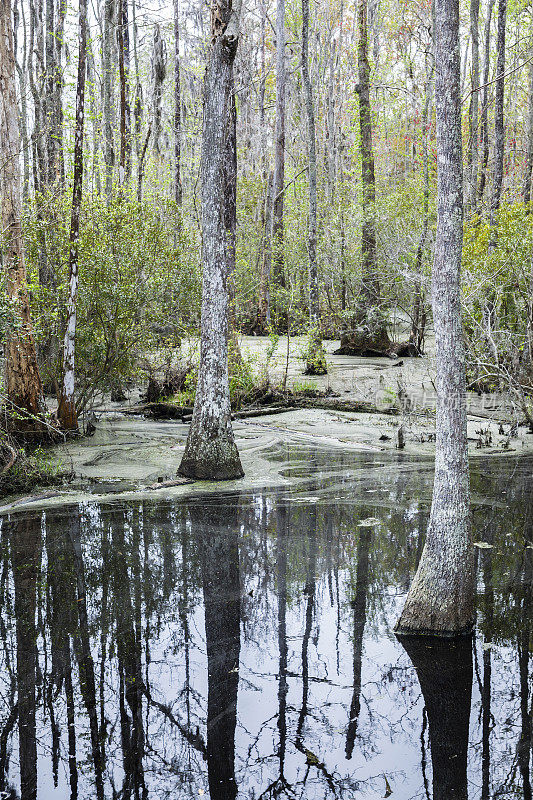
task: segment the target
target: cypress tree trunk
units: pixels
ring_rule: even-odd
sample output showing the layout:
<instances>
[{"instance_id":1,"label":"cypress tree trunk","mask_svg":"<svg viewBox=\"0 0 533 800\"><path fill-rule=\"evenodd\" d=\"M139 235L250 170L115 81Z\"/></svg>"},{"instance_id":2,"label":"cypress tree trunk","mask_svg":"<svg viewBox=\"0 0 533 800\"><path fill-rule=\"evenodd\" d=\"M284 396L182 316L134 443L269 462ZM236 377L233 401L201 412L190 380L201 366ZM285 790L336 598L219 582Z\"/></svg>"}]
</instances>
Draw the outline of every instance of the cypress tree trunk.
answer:
<instances>
[{"instance_id":1,"label":"cypress tree trunk","mask_svg":"<svg viewBox=\"0 0 533 800\"><path fill-rule=\"evenodd\" d=\"M468 784L467 773L469 729L473 673L471 636L455 641L435 641L409 637L401 641L415 668L421 688L428 720L433 778L433 800L468 800Z\"/></svg>"},{"instance_id":2,"label":"cypress tree trunk","mask_svg":"<svg viewBox=\"0 0 533 800\"><path fill-rule=\"evenodd\" d=\"M307 353L306 374L317 375L327 374L327 366L325 354L323 349L320 329L319 288L317 254L317 167L315 121L312 87L309 72L309 56L308 49L309 27L309 0L302 0L302 73L307 121L309 160L309 219L308 242L309 270L309 341Z\"/></svg>"},{"instance_id":3,"label":"cypress tree trunk","mask_svg":"<svg viewBox=\"0 0 533 800\"><path fill-rule=\"evenodd\" d=\"M436 99L438 186L437 232L433 276L433 315L436 334L437 378L436 443L435 473L431 511L425 547L397 627L400 633L430 633L443 636L460 634L471 630L474 617L474 586L473 551L469 523L470 509L466 415L465 358L460 306L460 274L463 234L461 117L459 39L459 0L436 0L435 38L436 60Z\"/></svg>"},{"instance_id":4,"label":"cypress tree trunk","mask_svg":"<svg viewBox=\"0 0 533 800\"><path fill-rule=\"evenodd\" d=\"M0 145L1 217L4 242L3 255L7 294L19 319L6 336L5 347L7 396L10 404L31 416L16 420L13 425L28 435L43 433L40 418L44 411L44 402L32 331L21 225L20 168L19 164L20 142L15 82L15 65L11 8L10 0L0 0Z\"/></svg>"},{"instance_id":5,"label":"cypress tree trunk","mask_svg":"<svg viewBox=\"0 0 533 800\"><path fill-rule=\"evenodd\" d=\"M226 163L234 148L228 146L228 137L236 135L233 121L234 103L233 65L238 42L240 0L233 7L230 0L220 0L212 8L210 54L205 76L202 154L202 234L203 286L201 336L201 361L193 415L184 455L179 469L180 475L213 480L221 480L241 477L243 472L231 425L231 414L228 369L228 278L234 263L234 251L227 237L228 204L232 203L232 189L227 184L227 176L232 167Z\"/></svg>"},{"instance_id":6,"label":"cypress tree trunk","mask_svg":"<svg viewBox=\"0 0 533 800\"><path fill-rule=\"evenodd\" d=\"M59 422L64 430L77 430L78 422L74 393L75 387L75 345L76 323L76 307L78 288L78 271L79 233L83 178L83 144L85 93L87 36L87 0L80 0L79 9L79 52L76 103L76 118L74 158L73 193L70 232L69 267L69 293L67 305L67 321L64 339L63 366L63 384L57 413Z\"/></svg>"}]
</instances>

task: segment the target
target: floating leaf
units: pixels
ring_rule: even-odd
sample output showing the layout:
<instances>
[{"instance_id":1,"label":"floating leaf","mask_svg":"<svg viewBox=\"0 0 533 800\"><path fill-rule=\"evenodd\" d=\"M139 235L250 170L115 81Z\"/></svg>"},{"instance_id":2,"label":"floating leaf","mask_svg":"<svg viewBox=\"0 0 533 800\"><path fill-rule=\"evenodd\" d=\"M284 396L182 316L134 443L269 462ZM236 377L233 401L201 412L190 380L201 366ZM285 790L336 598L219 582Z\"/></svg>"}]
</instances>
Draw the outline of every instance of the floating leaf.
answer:
<instances>
[{"instance_id":1,"label":"floating leaf","mask_svg":"<svg viewBox=\"0 0 533 800\"><path fill-rule=\"evenodd\" d=\"M304 748L304 752L306 756L307 764L311 766L319 766L321 762L320 762L318 758L313 752L309 750Z\"/></svg>"},{"instance_id":2,"label":"floating leaf","mask_svg":"<svg viewBox=\"0 0 533 800\"><path fill-rule=\"evenodd\" d=\"M480 542L474 542L474 546L479 548L480 549L492 549L493 545L483 541L478 541Z\"/></svg>"},{"instance_id":3,"label":"floating leaf","mask_svg":"<svg viewBox=\"0 0 533 800\"><path fill-rule=\"evenodd\" d=\"M374 517L370 517L363 520L358 523L358 527L374 527L381 524L380 520Z\"/></svg>"}]
</instances>

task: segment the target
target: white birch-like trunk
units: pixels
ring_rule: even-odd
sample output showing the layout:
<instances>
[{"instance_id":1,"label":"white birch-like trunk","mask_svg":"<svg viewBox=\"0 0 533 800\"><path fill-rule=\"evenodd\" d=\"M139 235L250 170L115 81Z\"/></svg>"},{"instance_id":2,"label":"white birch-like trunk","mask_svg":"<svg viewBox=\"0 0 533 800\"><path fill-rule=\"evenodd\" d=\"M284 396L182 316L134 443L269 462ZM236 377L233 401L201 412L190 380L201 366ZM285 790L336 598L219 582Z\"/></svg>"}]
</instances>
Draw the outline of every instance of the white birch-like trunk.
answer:
<instances>
[{"instance_id":1,"label":"white birch-like trunk","mask_svg":"<svg viewBox=\"0 0 533 800\"><path fill-rule=\"evenodd\" d=\"M465 357L460 305L460 275L463 227L461 114L459 36L459 0L436 0L435 32L436 74L435 96L436 101L438 183L438 208L436 245L432 284L434 325L436 334L437 380L436 451L433 497L425 547L397 627L399 634L457 635L471 631L474 617L474 586L473 549L469 524L470 507L467 439Z\"/></svg>"},{"instance_id":2,"label":"white birch-like trunk","mask_svg":"<svg viewBox=\"0 0 533 800\"><path fill-rule=\"evenodd\" d=\"M74 156L73 194L71 216L69 262L69 292L67 304L67 321L64 339L63 364L63 384L57 413L59 422L64 430L77 430L78 424L75 396L75 347L76 325L76 308L78 289L79 234L83 178L83 150L87 33L87 0L80 0L79 9L79 52L76 101L76 122Z\"/></svg>"},{"instance_id":3,"label":"white birch-like trunk","mask_svg":"<svg viewBox=\"0 0 533 800\"><path fill-rule=\"evenodd\" d=\"M233 148L228 146L228 139L235 131L233 115L234 103L233 66L237 46L240 5L220 2L212 6L211 29L211 45L205 79L202 154L202 244L203 278L200 368L193 415L183 458L179 470L181 475L208 480L224 480L242 477L243 471L232 431L228 367L228 282L235 256L227 230L228 204L232 202L231 188L227 184L227 176L232 172L225 160L232 157Z\"/></svg>"}]
</instances>

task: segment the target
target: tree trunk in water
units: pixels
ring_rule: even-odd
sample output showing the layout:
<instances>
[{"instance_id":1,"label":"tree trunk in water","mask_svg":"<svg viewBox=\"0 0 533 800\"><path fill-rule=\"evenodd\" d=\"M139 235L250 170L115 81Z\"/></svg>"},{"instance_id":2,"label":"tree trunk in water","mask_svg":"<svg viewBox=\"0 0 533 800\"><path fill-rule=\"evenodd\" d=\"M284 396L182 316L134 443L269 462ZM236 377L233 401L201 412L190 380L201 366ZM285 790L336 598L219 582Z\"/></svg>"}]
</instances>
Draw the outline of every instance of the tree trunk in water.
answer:
<instances>
[{"instance_id":1,"label":"tree trunk in water","mask_svg":"<svg viewBox=\"0 0 533 800\"><path fill-rule=\"evenodd\" d=\"M480 0L471 0L470 7L470 30L472 45L471 90L471 96L469 112L469 139L466 195L467 201L467 207L470 212L475 212L477 197L477 183L479 154L478 149L479 88L480 76L479 51L479 14Z\"/></svg>"},{"instance_id":2,"label":"tree trunk in water","mask_svg":"<svg viewBox=\"0 0 533 800\"><path fill-rule=\"evenodd\" d=\"M10 522L8 526L15 593L15 602L18 704L19 748L21 792L22 800L37 800L37 743L36 730L37 630L35 622L38 569L38 555L40 547L41 524L40 515L36 514L22 520ZM3 10L5 1L1 4Z\"/></svg>"},{"instance_id":3,"label":"tree trunk in water","mask_svg":"<svg viewBox=\"0 0 533 800\"><path fill-rule=\"evenodd\" d=\"M233 7L229 0L221 0L212 8L211 27L212 39L205 79L202 155L202 244L203 278L201 337L201 361L193 415L184 455L179 470L180 474L197 478L220 480L242 477L243 472L232 429L228 369L228 278L234 251L227 243L227 216L228 190L226 177L228 172L226 162L230 149L226 140L234 131L233 118L234 100L233 65L237 46L239 29L240 0Z\"/></svg>"},{"instance_id":4,"label":"tree trunk in water","mask_svg":"<svg viewBox=\"0 0 533 800\"><path fill-rule=\"evenodd\" d=\"M207 718L207 765L210 799L215 800L234 800L237 796L237 785L235 777L235 738L237 718L237 700L239 677L241 608L241 593L239 564L237 499L221 523L219 510L211 510L206 517L205 508L198 507L191 509L191 520L198 535L205 617L205 631L208 679Z\"/></svg>"},{"instance_id":5,"label":"tree trunk in water","mask_svg":"<svg viewBox=\"0 0 533 800\"><path fill-rule=\"evenodd\" d=\"M7 398L11 407L21 412L13 423L17 430L29 436L43 434L42 416L44 412L42 387L37 362L31 322L21 224L20 169L19 163L20 143L15 81L15 67L11 5L9 0L0 0L0 151L2 155L0 162L2 229L4 235L3 258L7 296L13 303L13 308L18 317L17 324L6 334L5 349Z\"/></svg>"},{"instance_id":6,"label":"tree trunk in water","mask_svg":"<svg viewBox=\"0 0 533 800\"><path fill-rule=\"evenodd\" d=\"M377 271L377 253L375 215L375 180L370 93L370 68L368 55L367 0L359 0L358 15L359 40L358 47L358 83L362 194L361 272L361 286L360 299L356 308L353 321L354 329L344 332L341 336L341 353L359 355L382 354L388 351L390 344L385 317L381 308L380 286Z\"/></svg>"},{"instance_id":7,"label":"tree trunk in water","mask_svg":"<svg viewBox=\"0 0 533 800\"><path fill-rule=\"evenodd\" d=\"M178 206L182 206L181 158L181 142L182 138L181 123L181 97L180 74L179 33L179 0L174 0L174 55L175 59L174 66L174 167L174 200Z\"/></svg>"},{"instance_id":8,"label":"tree trunk in water","mask_svg":"<svg viewBox=\"0 0 533 800\"><path fill-rule=\"evenodd\" d=\"M437 0L435 25L438 188L437 233L433 274L433 315L436 334L437 388L435 473L431 511L425 547L397 627L400 633L430 633L443 636L461 634L471 630L474 617L474 585L473 552L469 521L470 510L466 410L465 356L460 306L460 274L463 234L461 116L459 40L459 0Z\"/></svg>"},{"instance_id":9,"label":"tree trunk in water","mask_svg":"<svg viewBox=\"0 0 533 800\"><path fill-rule=\"evenodd\" d=\"M74 158L73 193L69 245L69 292L67 304L67 322L64 340L63 365L63 384L58 409L58 418L63 430L77 430L78 422L74 392L75 388L75 354L76 308L78 284L79 231L83 181L83 144L87 30L87 0L80 0L79 9L79 53L76 100L76 120Z\"/></svg>"},{"instance_id":10,"label":"tree trunk in water","mask_svg":"<svg viewBox=\"0 0 533 800\"><path fill-rule=\"evenodd\" d=\"M471 637L449 642L406 637L402 643L412 662L421 688L428 720L433 776L433 800L468 800L468 782L467 777L468 743L473 673Z\"/></svg>"},{"instance_id":11,"label":"tree trunk in water","mask_svg":"<svg viewBox=\"0 0 533 800\"><path fill-rule=\"evenodd\" d=\"M489 0L487 10L487 14L484 31L484 53L483 76L482 84L483 86L481 120L480 131L482 159L478 192L478 203L482 203L486 183L486 179L489 151L488 128L488 87L490 63L490 28L493 8L495 0Z\"/></svg>"},{"instance_id":12,"label":"tree trunk in water","mask_svg":"<svg viewBox=\"0 0 533 800\"><path fill-rule=\"evenodd\" d=\"M277 0L276 21L276 105L275 128L275 152L272 227L271 239L273 251L272 266L272 277L276 290L283 289L285 285L284 252L284 193L285 171L285 128L286 94L285 39L285 0ZM278 309L281 303L276 299L275 305Z\"/></svg>"},{"instance_id":13,"label":"tree trunk in water","mask_svg":"<svg viewBox=\"0 0 533 800\"><path fill-rule=\"evenodd\" d=\"M315 120L312 87L309 72L309 49L308 45L309 33L309 0L302 0L302 75L307 121L309 160L309 220L308 243L309 271L309 340L306 359L306 374L315 375L322 375L327 373L327 366L325 354L323 348L320 327L319 294L319 288L317 254L317 168Z\"/></svg>"}]
</instances>

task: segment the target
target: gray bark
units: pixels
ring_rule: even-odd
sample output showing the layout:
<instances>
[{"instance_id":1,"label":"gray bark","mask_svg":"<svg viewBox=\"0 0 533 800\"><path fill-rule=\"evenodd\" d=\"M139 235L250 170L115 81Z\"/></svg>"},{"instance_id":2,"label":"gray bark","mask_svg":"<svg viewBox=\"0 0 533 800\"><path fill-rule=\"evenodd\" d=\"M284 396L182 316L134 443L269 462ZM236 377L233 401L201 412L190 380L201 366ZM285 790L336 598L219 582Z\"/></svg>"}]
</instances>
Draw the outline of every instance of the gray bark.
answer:
<instances>
[{"instance_id":1,"label":"gray bark","mask_svg":"<svg viewBox=\"0 0 533 800\"><path fill-rule=\"evenodd\" d=\"M179 0L174 0L174 199L177 205L181 207L182 201L181 158L182 131L181 128L181 97L180 74L179 33Z\"/></svg>"},{"instance_id":2,"label":"gray bark","mask_svg":"<svg viewBox=\"0 0 533 800\"><path fill-rule=\"evenodd\" d=\"M494 126L495 130L493 188L492 193L490 215L490 223L493 228L496 224L497 214L500 206L503 178L505 134L504 123L505 45L507 0L499 0L498 11L497 46L495 93ZM491 238L491 245L495 245L494 234Z\"/></svg>"},{"instance_id":3,"label":"gray bark","mask_svg":"<svg viewBox=\"0 0 533 800\"><path fill-rule=\"evenodd\" d=\"M233 66L238 42L240 5L239 1L233 6L229 0L221 0L211 7L211 43L205 79L202 154L202 244L203 280L201 336L201 360L193 416L183 458L179 470L182 475L211 480L222 480L242 477L243 471L232 431L228 368L228 281L234 250L228 243L227 228L228 213L227 204L232 202L232 187L227 187L227 176L232 167L225 162L232 157L233 147L228 145L228 137L235 136Z\"/></svg>"},{"instance_id":4,"label":"gray bark","mask_svg":"<svg viewBox=\"0 0 533 800\"><path fill-rule=\"evenodd\" d=\"M78 429L77 413L74 393L75 387L75 355L76 309L78 286L79 233L83 182L83 145L85 102L87 37L87 0L79 0L79 51L76 100L76 120L75 135L73 189L69 245L69 292L67 304L67 322L64 339L63 364L63 382L57 415L63 429L68 431Z\"/></svg>"},{"instance_id":5,"label":"gray bark","mask_svg":"<svg viewBox=\"0 0 533 800\"><path fill-rule=\"evenodd\" d=\"M323 350L320 329L319 290L317 252L317 165L315 119L312 87L309 72L309 49L308 45L309 31L309 0L302 0L302 74L307 122L309 161L309 215L308 238L309 276L309 341L306 370L306 374L327 374L326 358Z\"/></svg>"},{"instance_id":6,"label":"gray bark","mask_svg":"<svg viewBox=\"0 0 533 800\"><path fill-rule=\"evenodd\" d=\"M114 149L113 140L112 117L112 43L114 20L114 11L115 7L114 0L105 0L104 13L103 58L103 121L105 145L104 159L105 163L105 190L108 203L111 198L113 186Z\"/></svg>"},{"instance_id":7,"label":"gray bark","mask_svg":"<svg viewBox=\"0 0 533 800\"><path fill-rule=\"evenodd\" d=\"M474 211L477 197L477 183L479 154L478 149L479 101L480 66L479 59L479 16L480 0L471 0L470 7L470 32L472 44L471 91L471 96L469 112L469 142L468 153L467 190L466 194L468 210Z\"/></svg>"},{"instance_id":8,"label":"gray bark","mask_svg":"<svg viewBox=\"0 0 533 800\"><path fill-rule=\"evenodd\" d=\"M435 92L436 102L438 183L437 231L433 277L433 311L436 339L437 377L436 444L435 473L431 511L425 547L397 627L399 633L457 635L471 630L474 617L474 585L473 552L469 521L470 506L466 414L465 356L460 305L460 274L463 234L461 113L459 35L459 0L437 0L435 26L436 78Z\"/></svg>"},{"instance_id":9,"label":"gray bark","mask_svg":"<svg viewBox=\"0 0 533 800\"><path fill-rule=\"evenodd\" d=\"M151 66L152 74L153 106L153 146L156 159L160 157L161 146L160 141L161 137L162 119L162 102L163 84L166 74L166 55L165 44L161 34L160 26L156 25L154 29L152 56Z\"/></svg>"},{"instance_id":10,"label":"gray bark","mask_svg":"<svg viewBox=\"0 0 533 800\"><path fill-rule=\"evenodd\" d=\"M488 87L490 63L490 33L492 13L494 6L495 0L488 0L487 14L485 22L484 35L484 51L483 74L482 84L483 88L482 97L482 107L480 129L480 133L482 160L481 159L478 193L478 203L482 203L486 183L486 179L489 151L488 128Z\"/></svg>"},{"instance_id":11,"label":"gray bark","mask_svg":"<svg viewBox=\"0 0 533 800\"><path fill-rule=\"evenodd\" d=\"M285 0L277 0L276 13L276 105L275 128L275 152L274 175L273 210L272 218L273 276L274 281L280 289L285 286L284 263L284 193L285 171L285 140L286 94L285 37Z\"/></svg>"}]
</instances>

